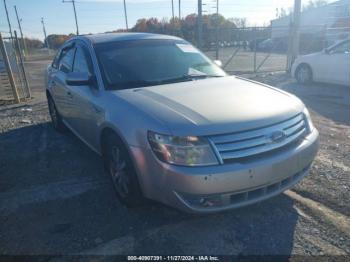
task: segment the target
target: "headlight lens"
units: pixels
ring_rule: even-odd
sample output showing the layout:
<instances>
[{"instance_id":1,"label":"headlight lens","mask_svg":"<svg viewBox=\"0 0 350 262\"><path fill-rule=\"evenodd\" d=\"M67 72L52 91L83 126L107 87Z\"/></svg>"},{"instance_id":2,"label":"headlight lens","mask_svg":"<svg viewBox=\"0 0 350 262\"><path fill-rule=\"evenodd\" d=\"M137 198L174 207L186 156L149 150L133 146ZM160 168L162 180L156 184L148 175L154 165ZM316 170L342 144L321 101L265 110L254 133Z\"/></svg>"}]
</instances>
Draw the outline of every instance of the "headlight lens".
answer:
<instances>
[{"instance_id":1,"label":"headlight lens","mask_svg":"<svg viewBox=\"0 0 350 262\"><path fill-rule=\"evenodd\" d=\"M309 133L311 133L314 129L314 125L313 125L311 117L309 112L307 108L305 108L303 112L304 115L306 120L307 126Z\"/></svg>"},{"instance_id":2,"label":"headlight lens","mask_svg":"<svg viewBox=\"0 0 350 262\"><path fill-rule=\"evenodd\" d=\"M193 136L181 137L175 136L171 136L159 134L149 131L148 134L148 139L150 144L153 151L160 160L172 164L186 166L202 166L215 165L219 163L208 141L204 138Z\"/></svg>"}]
</instances>

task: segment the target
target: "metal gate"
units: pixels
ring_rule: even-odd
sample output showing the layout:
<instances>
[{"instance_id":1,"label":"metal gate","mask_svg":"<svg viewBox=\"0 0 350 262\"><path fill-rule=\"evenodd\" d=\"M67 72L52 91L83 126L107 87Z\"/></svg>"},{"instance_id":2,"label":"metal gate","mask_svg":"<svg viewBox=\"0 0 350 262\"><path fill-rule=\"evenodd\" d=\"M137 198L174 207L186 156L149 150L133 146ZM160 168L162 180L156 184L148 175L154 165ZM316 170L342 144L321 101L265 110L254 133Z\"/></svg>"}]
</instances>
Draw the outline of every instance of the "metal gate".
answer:
<instances>
[{"instance_id":1,"label":"metal gate","mask_svg":"<svg viewBox=\"0 0 350 262\"><path fill-rule=\"evenodd\" d=\"M288 40L273 41L271 37L271 27L248 27L246 28L223 28L219 30L218 37L218 44L215 43L214 32L208 31L206 34L213 37L207 37L208 40L206 54L213 59L218 59L222 61L223 67L227 72L237 74L264 72L286 71L287 61Z\"/></svg>"},{"instance_id":2,"label":"metal gate","mask_svg":"<svg viewBox=\"0 0 350 262\"><path fill-rule=\"evenodd\" d=\"M6 32L0 32L0 104L18 103L32 97L31 96L30 88L28 84L24 62L23 49L17 37L16 30L13 35Z\"/></svg>"}]
</instances>

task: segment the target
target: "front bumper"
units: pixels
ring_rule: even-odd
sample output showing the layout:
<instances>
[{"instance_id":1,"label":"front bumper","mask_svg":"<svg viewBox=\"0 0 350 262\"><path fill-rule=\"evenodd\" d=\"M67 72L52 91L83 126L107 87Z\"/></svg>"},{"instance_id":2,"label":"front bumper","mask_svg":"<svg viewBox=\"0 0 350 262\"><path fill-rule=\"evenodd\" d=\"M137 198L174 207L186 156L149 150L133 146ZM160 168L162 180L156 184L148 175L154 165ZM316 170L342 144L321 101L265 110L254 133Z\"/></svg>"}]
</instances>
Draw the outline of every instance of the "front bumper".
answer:
<instances>
[{"instance_id":1,"label":"front bumper","mask_svg":"<svg viewBox=\"0 0 350 262\"><path fill-rule=\"evenodd\" d=\"M286 147L277 151L244 160L240 162L207 167L186 167L170 165L159 161L154 155L150 148L130 147L135 162L141 187L145 196L186 211L196 213L207 213L220 211L252 204L274 196L293 186L306 176L318 150L318 132L316 129L305 138L295 144Z\"/></svg>"}]
</instances>

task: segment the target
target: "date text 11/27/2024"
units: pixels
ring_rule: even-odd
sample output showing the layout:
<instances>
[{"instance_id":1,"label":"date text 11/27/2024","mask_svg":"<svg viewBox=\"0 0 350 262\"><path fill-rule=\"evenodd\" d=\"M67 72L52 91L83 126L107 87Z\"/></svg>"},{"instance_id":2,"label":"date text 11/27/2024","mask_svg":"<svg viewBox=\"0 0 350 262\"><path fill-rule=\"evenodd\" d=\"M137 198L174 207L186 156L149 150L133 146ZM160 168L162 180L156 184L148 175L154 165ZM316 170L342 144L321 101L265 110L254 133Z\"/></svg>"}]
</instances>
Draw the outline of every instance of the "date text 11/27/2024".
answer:
<instances>
[{"instance_id":1,"label":"date text 11/27/2024","mask_svg":"<svg viewBox=\"0 0 350 262\"><path fill-rule=\"evenodd\" d=\"M127 259L129 261L220 261L219 257L215 256L210 256L205 255L201 256L128 256Z\"/></svg>"}]
</instances>

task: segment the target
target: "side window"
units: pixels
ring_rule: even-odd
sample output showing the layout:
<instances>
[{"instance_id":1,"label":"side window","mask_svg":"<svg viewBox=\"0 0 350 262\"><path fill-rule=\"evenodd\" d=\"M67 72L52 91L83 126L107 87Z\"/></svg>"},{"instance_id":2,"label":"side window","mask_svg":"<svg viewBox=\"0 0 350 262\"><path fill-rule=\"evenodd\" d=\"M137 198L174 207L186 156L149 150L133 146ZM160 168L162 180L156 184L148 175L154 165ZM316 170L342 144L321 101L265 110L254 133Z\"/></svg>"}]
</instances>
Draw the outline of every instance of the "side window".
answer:
<instances>
[{"instance_id":1,"label":"side window","mask_svg":"<svg viewBox=\"0 0 350 262\"><path fill-rule=\"evenodd\" d=\"M66 73L68 73L72 71L72 67L75 53L75 48L71 48L67 50L62 50L61 55L61 57L58 64L58 69L63 72Z\"/></svg>"},{"instance_id":2,"label":"side window","mask_svg":"<svg viewBox=\"0 0 350 262\"><path fill-rule=\"evenodd\" d=\"M341 44L335 47L331 50L331 54L350 54L350 41L348 41L346 42Z\"/></svg>"},{"instance_id":3,"label":"side window","mask_svg":"<svg viewBox=\"0 0 350 262\"><path fill-rule=\"evenodd\" d=\"M74 72L83 72L92 73L91 62L90 57L88 53L83 47L79 46L78 46L76 50L73 69Z\"/></svg>"},{"instance_id":4,"label":"side window","mask_svg":"<svg viewBox=\"0 0 350 262\"><path fill-rule=\"evenodd\" d=\"M58 68L58 64L61 53L61 50L58 50L55 56L51 66L56 69Z\"/></svg>"}]
</instances>

